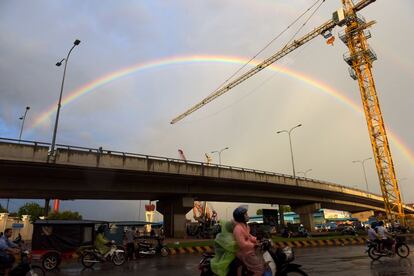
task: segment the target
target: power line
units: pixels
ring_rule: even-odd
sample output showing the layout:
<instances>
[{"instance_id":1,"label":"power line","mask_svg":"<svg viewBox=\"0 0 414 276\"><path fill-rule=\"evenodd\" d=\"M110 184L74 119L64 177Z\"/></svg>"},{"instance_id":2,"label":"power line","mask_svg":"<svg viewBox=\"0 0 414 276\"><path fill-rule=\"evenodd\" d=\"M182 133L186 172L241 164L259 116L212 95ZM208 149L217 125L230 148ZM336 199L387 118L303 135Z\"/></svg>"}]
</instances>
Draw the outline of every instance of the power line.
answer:
<instances>
[{"instance_id":1,"label":"power line","mask_svg":"<svg viewBox=\"0 0 414 276\"><path fill-rule=\"evenodd\" d=\"M312 5L290 24L281 32L274 38L269 42L251 58L228 78L220 85L209 95L211 95L217 91L218 89L222 87L228 82L243 69L260 54L266 49L281 36L292 26L307 13L319 2L322 1L320 0L315 1ZM315 13L325 1L326 0L322 0L323 1L320 4L311 15L299 29L295 34L294 36L298 35L297 34L306 24ZM285 48L286 46L290 41L284 46ZM293 38L292 36L291 41Z\"/></svg>"}]
</instances>

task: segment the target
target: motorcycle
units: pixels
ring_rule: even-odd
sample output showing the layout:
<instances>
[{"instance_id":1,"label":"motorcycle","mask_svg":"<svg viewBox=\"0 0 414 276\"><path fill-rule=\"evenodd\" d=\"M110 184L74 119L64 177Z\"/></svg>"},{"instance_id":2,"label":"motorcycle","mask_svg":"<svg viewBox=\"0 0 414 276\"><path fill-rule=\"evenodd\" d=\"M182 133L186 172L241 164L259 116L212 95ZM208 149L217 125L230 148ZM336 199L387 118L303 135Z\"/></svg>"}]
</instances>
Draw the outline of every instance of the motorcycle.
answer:
<instances>
[{"instance_id":1,"label":"motorcycle","mask_svg":"<svg viewBox=\"0 0 414 276\"><path fill-rule=\"evenodd\" d=\"M113 243L110 244L110 249L106 254L102 256L96 248L85 249L82 251L81 258L81 262L85 268L90 268L96 263L102 263L107 261L111 261L114 265L119 266L125 263L126 261L126 257L125 250L121 249L116 245Z\"/></svg>"},{"instance_id":2,"label":"motorcycle","mask_svg":"<svg viewBox=\"0 0 414 276\"><path fill-rule=\"evenodd\" d=\"M187 225L187 235L192 237L208 239L210 238L214 238L217 234L221 232L221 228L220 224L216 223L212 223L201 221Z\"/></svg>"},{"instance_id":3,"label":"motorcycle","mask_svg":"<svg viewBox=\"0 0 414 276\"><path fill-rule=\"evenodd\" d=\"M29 251L27 250L22 250L20 256L21 257L20 262L17 266L10 271L9 275L12 276L41 276L45 275L45 272L41 266L33 265L31 263L31 256Z\"/></svg>"},{"instance_id":4,"label":"motorcycle","mask_svg":"<svg viewBox=\"0 0 414 276\"><path fill-rule=\"evenodd\" d=\"M169 248L163 243L163 238L159 237L156 237L155 240L156 240L156 244L155 245L147 240L139 240L136 246L135 255L137 257L143 257L151 255L156 255L158 254L164 257L168 256L170 252Z\"/></svg>"},{"instance_id":5,"label":"motorcycle","mask_svg":"<svg viewBox=\"0 0 414 276\"><path fill-rule=\"evenodd\" d=\"M272 275L278 276L282 276L297 275L308 276L304 271L300 269L301 265L292 263L294 259L294 253L292 248L288 247L273 249L271 241L267 239L263 239L260 245L261 251L263 252L263 256L266 262L271 270ZM201 260L199 264L200 276L211 276L215 275L212 271L210 266L211 260L214 256L214 253L204 253ZM246 276L251 274L244 265L238 258L235 258L230 265L228 276L238 275L236 271L240 271L241 266L241 275Z\"/></svg>"},{"instance_id":6,"label":"motorcycle","mask_svg":"<svg viewBox=\"0 0 414 276\"><path fill-rule=\"evenodd\" d=\"M20 234L14 241L14 243L18 245L21 250L20 253L20 260L18 264L13 268L11 270L9 273L10 276L41 276L45 275L45 271L39 266L30 264L32 260L31 256L32 257L29 250L25 247L24 241L22 240ZM0 274L1 276L4 269L5 269L1 263L0 265Z\"/></svg>"},{"instance_id":7,"label":"motorcycle","mask_svg":"<svg viewBox=\"0 0 414 276\"><path fill-rule=\"evenodd\" d=\"M373 260L377 260L381 258L382 257L393 257L394 255L391 248L390 247L384 248L381 252L380 248L379 243L374 241L367 240L366 249L366 253L368 253L368 256ZM399 257L403 258L407 258L410 254L410 250L408 246L405 241L405 237L400 236L396 236L395 239L396 242L395 247L395 252Z\"/></svg>"}]
</instances>

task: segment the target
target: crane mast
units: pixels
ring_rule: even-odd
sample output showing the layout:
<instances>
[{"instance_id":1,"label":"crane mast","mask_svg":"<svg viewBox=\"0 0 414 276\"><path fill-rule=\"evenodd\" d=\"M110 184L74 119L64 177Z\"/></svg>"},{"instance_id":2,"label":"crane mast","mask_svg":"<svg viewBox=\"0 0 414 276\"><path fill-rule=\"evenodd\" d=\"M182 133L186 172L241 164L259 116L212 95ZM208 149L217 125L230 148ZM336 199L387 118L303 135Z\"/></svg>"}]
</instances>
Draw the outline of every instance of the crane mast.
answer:
<instances>
[{"instance_id":1,"label":"crane mast","mask_svg":"<svg viewBox=\"0 0 414 276\"><path fill-rule=\"evenodd\" d=\"M376 57L375 53L368 45L367 40L371 36L367 29L373 22L366 23L365 19L356 13L354 7L352 0L342 0L345 14L345 29L340 36L341 40L347 45L349 52L344 55L344 59L350 66L350 73L351 77L358 81L362 101L375 161L381 189L384 201L387 219L391 221L399 220L404 224L404 211L393 163L383 119L372 73L372 64Z\"/></svg>"},{"instance_id":2,"label":"crane mast","mask_svg":"<svg viewBox=\"0 0 414 276\"><path fill-rule=\"evenodd\" d=\"M279 51L242 75L214 92L200 102L172 120L171 125L177 122L233 88L288 54L311 40L319 35L330 31L336 26L345 26L345 30L339 34L340 39L347 45L349 52L344 55L344 59L350 67L350 74L353 79L358 81L362 101L375 161L387 217L388 221L394 221L399 220L405 225L404 215L404 211L387 136L372 73L372 63L376 59L376 55L367 43L367 39L371 37L370 33L367 29L375 23L374 21L366 22L364 18L356 13L377 0L361 0L355 5L352 0L341 0L343 7L333 14L333 18L302 37L288 44Z\"/></svg>"}]
</instances>

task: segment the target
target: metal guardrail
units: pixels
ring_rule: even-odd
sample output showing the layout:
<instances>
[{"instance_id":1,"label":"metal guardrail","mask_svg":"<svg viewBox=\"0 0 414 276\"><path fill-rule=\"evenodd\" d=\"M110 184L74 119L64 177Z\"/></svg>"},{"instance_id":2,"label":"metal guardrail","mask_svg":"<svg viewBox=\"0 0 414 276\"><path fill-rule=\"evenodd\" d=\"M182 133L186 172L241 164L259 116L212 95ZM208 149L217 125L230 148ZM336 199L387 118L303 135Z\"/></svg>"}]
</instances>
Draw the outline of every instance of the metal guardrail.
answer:
<instances>
[{"instance_id":1,"label":"metal guardrail","mask_svg":"<svg viewBox=\"0 0 414 276\"><path fill-rule=\"evenodd\" d=\"M232 166L215 164L209 164L197 161L185 160L173 158L164 157L149 155L125 152L110 150L104 150L101 148L92 148L77 146L73 146L60 144L56 144L57 151L60 149L81 151L84 152L94 152L98 154L108 154L120 156L125 157L136 157L154 160L160 160L169 162L173 162L185 164L190 164L209 167L213 167L225 169L235 170L245 172L251 172L255 173L275 176L289 178L294 178L290 175L289 175L266 171ZM25 140L21 140L9 138L4 138L0 137L0 143L4 142L18 144L40 146L44 146L50 148L51 143L42 142ZM318 180L302 177L296 177L297 179L302 180L323 184L334 186L342 189L346 189L353 190L365 193L370 197L373 195L381 197L380 195L370 194L363 190L349 187L330 182Z\"/></svg>"}]
</instances>

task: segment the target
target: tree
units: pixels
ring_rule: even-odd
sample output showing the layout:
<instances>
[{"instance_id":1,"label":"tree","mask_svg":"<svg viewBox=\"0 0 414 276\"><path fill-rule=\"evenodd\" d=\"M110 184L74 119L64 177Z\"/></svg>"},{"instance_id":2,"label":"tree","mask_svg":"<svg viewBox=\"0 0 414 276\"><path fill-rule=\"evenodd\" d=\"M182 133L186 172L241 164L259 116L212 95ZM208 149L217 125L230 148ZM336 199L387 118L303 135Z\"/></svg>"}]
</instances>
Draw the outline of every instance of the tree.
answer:
<instances>
[{"instance_id":1,"label":"tree","mask_svg":"<svg viewBox=\"0 0 414 276\"><path fill-rule=\"evenodd\" d=\"M263 209L259 209L256 211L256 215L263 215Z\"/></svg>"},{"instance_id":2,"label":"tree","mask_svg":"<svg viewBox=\"0 0 414 276\"><path fill-rule=\"evenodd\" d=\"M18 213L19 218L22 218L22 215L30 215L30 221L33 222L38 219L39 219L39 217L44 215L44 208L42 208L38 203L32 202L30 202L25 204L19 208Z\"/></svg>"},{"instance_id":3,"label":"tree","mask_svg":"<svg viewBox=\"0 0 414 276\"><path fill-rule=\"evenodd\" d=\"M0 203L0 213L7 213L8 212L6 208L4 208Z\"/></svg>"},{"instance_id":4,"label":"tree","mask_svg":"<svg viewBox=\"0 0 414 276\"><path fill-rule=\"evenodd\" d=\"M287 212L292 212L292 210L290 206L288 205L279 205L280 210L284 212L284 213Z\"/></svg>"},{"instance_id":5,"label":"tree","mask_svg":"<svg viewBox=\"0 0 414 276\"><path fill-rule=\"evenodd\" d=\"M53 213L49 214L47 218L50 220L82 220L82 216L77 212L67 211L63 211L65 212L61 212Z\"/></svg>"}]
</instances>

